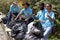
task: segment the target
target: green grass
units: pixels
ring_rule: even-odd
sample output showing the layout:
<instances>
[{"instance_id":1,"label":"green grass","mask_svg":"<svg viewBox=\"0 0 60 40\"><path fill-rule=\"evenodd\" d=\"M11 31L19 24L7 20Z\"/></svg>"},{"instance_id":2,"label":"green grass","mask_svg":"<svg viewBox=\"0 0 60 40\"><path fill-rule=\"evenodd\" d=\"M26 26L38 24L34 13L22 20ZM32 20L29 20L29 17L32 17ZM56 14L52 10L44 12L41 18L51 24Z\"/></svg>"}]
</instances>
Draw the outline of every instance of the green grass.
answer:
<instances>
[{"instance_id":1,"label":"green grass","mask_svg":"<svg viewBox=\"0 0 60 40\"><path fill-rule=\"evenodd\" d=\"M56 33L58 34L52 34L49 36L49 40L60 40L60 33Z\"/></svg>"}]
</instances>

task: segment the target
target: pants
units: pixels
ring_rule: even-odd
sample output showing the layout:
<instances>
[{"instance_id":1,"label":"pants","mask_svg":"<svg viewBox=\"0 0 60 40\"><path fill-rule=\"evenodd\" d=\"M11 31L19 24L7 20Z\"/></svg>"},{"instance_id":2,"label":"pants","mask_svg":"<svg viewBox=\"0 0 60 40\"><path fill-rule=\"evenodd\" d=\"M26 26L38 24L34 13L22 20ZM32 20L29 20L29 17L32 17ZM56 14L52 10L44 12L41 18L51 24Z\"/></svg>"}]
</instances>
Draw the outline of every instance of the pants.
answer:
<instances>
[{"instance_id":1,"label":"pants","mask_svg":"<svg viewBox=\"0 0 60 40\"><path fill-rule=\"evenodd\" d=\"M33 21L35 20L33 18L29 18L27 22L26 23L27 25Z\"/></svg>"},{"instance_id":2,"label":"pants","mask_svg":"<svg viewBox=\"0 0 60 40\"><path fill-rule=\"evenodd\" d=\"M12 16L12 13L10 12L9 12L7 21L7 25L10 23ZM15 13L13 13L16 17L18 14L17 12Z\"/></svg>"},{"instance_id":3,"label":"pants","mask_svg":"<svg viewBox=\"0 0 60 40\"><path fill-rule=\"evenodd\" d=\"M44 40L48 40L48 34L51 32L52 28L53 27L48 27L45 31L43 35L44 36Z\"/></svg>"}]
</instances>

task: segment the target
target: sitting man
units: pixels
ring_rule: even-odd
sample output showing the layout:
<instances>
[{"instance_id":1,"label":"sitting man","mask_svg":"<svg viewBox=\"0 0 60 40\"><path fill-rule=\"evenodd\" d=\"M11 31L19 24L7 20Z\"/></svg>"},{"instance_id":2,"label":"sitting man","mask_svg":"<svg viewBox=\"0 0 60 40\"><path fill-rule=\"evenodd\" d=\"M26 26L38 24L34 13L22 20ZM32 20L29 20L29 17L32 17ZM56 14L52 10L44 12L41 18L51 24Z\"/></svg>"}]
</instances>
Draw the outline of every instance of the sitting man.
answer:
<instances>
[{"instance_id":1,"label":"sitting man","mask_svg":"<svg viewBox=\"0 0 60 40\"><path fill-rule=\"evenodd\" d=\"M9 15L8 13L8 17L7 26L9 24L12 18L14 19L18 14L20 12L20 8L18 4L16 3L18 2L12 2L14 3L10 6Z\"/></svg>"},{"instance_id":2,"label":"sitting man","mask_svg":"<svg viewBox=\"0 0 60 40\"><path fill-rule=\"evenodd\" d=\"M33 19L32 15L33 17L32 10L29 6L31 5L29 3L25 2L24 4L23 2L23 7L24 7L15 19L16 20L19 16L22 17L21 15L25 16L23 17L25 20L27 24L33 21Z\"/></svg>"}]
</instances>

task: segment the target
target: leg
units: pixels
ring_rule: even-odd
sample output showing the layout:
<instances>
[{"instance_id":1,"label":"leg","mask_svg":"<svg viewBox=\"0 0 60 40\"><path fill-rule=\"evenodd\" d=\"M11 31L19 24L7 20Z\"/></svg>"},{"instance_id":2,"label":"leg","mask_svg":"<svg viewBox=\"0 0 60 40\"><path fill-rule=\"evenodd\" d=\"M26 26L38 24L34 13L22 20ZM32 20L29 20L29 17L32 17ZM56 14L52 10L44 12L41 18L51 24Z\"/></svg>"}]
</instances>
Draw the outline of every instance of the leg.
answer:
<instances>
[{"instance_id":1,"label":"leg","mask_svg":"<svg viewBox=\"0 0 60 40\"><path fill-rule=\"evenodd\" d=\"M28 24L29 23L35 20L33 18L29 18L28 22L29 20Z\"/></svg>"},{"instance_id":2,"label":"leg","mask_svg":"<svg viewBox=\"0 0 60 40\"><path fill-rule=\"evenodd\" d=\"M44 35L44 40L48 40L48 35L51 31L52 27L48 27L45 31L43 35Z\"/></svg>"},{"instance_id":3,"label":"leg","mask_svg":"<svg viewBox=\"0 0 60 40\"><path fill-rule=\"evenodd\" d=\"M12 13L10 12L9 11L7 22L7 27L10 22L12 17Z\"/></svg>"},{"instance_id":4,"label":"leg","mask_svg":"<svg viewBox=\"0 0 60 40\"><path fill-rule=\"evenodd\" d=\"M27 22L26 20L26 23L27 25L33 21L35 20L33 18L29 18Z\"/></svg>"}]
</instances>

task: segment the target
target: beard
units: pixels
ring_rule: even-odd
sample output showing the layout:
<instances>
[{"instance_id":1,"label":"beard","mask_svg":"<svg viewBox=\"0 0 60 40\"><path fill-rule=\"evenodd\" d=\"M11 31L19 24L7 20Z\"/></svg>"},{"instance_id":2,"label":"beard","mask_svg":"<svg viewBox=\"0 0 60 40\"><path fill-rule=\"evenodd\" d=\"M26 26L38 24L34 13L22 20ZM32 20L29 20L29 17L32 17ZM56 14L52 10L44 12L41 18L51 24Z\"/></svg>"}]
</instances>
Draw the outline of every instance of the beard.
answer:
<instances>
[{"instance_id":1,"label":"beard","mask_svg":"<svg viewBox=\"0 0 60 40\"><path fill-rule=\"evenodd\" d=\"M45 8L40 8L40 10L43 10Z\"/></svg>"}]
</instances>

